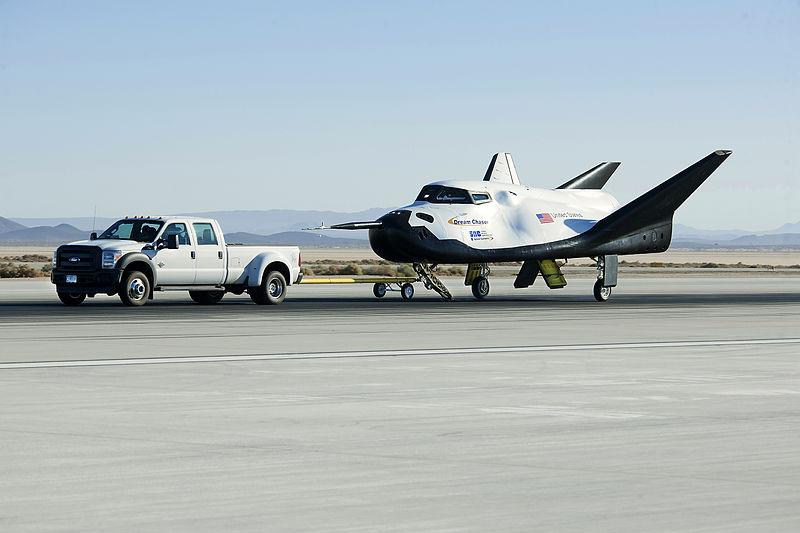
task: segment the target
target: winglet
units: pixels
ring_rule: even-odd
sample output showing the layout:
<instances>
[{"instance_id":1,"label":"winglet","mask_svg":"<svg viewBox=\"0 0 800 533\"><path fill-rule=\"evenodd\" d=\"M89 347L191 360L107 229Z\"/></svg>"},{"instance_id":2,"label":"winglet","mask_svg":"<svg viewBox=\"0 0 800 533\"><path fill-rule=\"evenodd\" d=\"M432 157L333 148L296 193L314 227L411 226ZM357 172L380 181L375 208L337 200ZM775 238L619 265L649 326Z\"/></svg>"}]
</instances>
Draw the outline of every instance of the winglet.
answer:
<instances>
[{"instance_id":1,"label":"winglet","mask_svg":"<svg viewBox=\"0 0 800 533\"><path fill-rule=\"evenodd\" d=\"M605 239L618 237L651 225L664 222L671 224L673 213L731 154L732 150L717 150L617 210L598 222L587 234L602 235Z\"/></svg>"},{"instance_id":2,"label":"winglet","mask_svg":"<svg viewBox=\"0 0 800 533\"><path fill-rule=\"evenodd\" d=\"M494 155L482 181L494 181L519 185L520 184L512 158L510 153L505 153L501 152Z\"/></svg>"},{"instance_id":3,"label":"winglet","mask_svg":"<svg viewBox=\"0 0 800 533\"><path fill-rule=\"evenodd\" d=\"M621 163L619 162L603 162L556 188L558 189L600 189L604 186Z\"/></svg>"}]
</instances>

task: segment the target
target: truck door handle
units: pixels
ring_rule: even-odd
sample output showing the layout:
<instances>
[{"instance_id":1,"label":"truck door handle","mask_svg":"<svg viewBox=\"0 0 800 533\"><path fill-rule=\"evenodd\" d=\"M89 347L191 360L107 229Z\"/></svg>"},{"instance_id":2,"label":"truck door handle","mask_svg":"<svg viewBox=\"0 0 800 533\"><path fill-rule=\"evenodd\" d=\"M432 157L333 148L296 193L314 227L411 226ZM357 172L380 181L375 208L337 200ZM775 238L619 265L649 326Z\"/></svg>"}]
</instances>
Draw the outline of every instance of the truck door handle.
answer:
<instances>
[{"instance_id":1,"label":"truck door handle","mask_svg":"<svg viewBox=\"0 0 800 533\"><path fill-rule=\"evenodd\" d=\"M191 251L191 259L195 259L196 256L195 251Z\"/></svg>"},{"instance_id":2,"label":"truck door handle","mask_svg":"<svg viewBox=\"0 0 800 533\"><path fill-rule=\"evenodd\" d=\"M218 255L219 259L223 259L223 253L222 251L218 251Z\"/></svg>"}]
</instances>

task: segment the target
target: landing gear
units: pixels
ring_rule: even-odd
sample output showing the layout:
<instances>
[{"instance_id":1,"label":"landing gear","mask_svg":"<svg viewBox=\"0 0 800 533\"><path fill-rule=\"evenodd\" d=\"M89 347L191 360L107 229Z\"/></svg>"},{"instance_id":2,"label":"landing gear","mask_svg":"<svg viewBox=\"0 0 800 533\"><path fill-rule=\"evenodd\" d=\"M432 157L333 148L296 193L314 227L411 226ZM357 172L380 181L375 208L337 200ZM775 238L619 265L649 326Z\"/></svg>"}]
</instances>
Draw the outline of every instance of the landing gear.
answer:
<instances>
[{"instance_id":1,"label":"landing gear","mask_svg":"<svg viewBox=\"0 0 800 533\"><path fill-rule=\"evenodd\" d=\"M423 263L414 263L413 268L420 278L420 280L424 282L426 288L436 291L444 300L452 300L453 297L446 287L434 273L435 265L430 265Z\"/></svg>"},{"instance_id":2,"label":"landing gear","mask_svg":"<svg viewBox=\"0 0 800 533\"><path fill-rule=\"evenodd\" d=\"M610 287L603 286L603 279L598 279L594 285L593 292L595 299L599 302L605 302L610 298L612 290Z\"/></svg>"},{"instance_id":3,"label":"landing gear","mask_svg":"<svg viewBox=\"0 0 800 533\"><path fill-rule=\"evenodd\" d=\"M401 295L403 299L408 300L412 299L414 294L414 286L410 283L404 283L401 288Z\"/></svg>"},{"instance_id":4,"label":"landing gear","mask_svg":"<svg viewBox=\"0 0 800 533\"><path fill-rule=\"evenodd\" d=\"M469 286L471 285L473 296L477 299L484 299L488 294L490 289L488 280L487 278L491 271L486 263L470 263L467 269L467 273L465 279L465 285Z\"/></svg>"},{"instance_id":5,"label":"landing gear","mask_svg":"<svg viewBox=\"0 0 800 533\"><path fill-rule=\"evenodd\" d=\"M472 293L476 299L483 299L488 295L489 291L489 284L488 279L482 276L478 276L472 283Z\"/></svg>"},{"instance_id":6,"label":"landing gear","mask_svg":"<svg viewBox=\"0 0 800 533\"><path fill-rule=\"evenodd\" d=\"M609 255L607 256L599 256L595 259L597 266L597 280L593 288L593 295L598 302L605 302L611 297L612 287L617 286L618 262L618 257L615 255Z\"/></svg>"}]
</instances>

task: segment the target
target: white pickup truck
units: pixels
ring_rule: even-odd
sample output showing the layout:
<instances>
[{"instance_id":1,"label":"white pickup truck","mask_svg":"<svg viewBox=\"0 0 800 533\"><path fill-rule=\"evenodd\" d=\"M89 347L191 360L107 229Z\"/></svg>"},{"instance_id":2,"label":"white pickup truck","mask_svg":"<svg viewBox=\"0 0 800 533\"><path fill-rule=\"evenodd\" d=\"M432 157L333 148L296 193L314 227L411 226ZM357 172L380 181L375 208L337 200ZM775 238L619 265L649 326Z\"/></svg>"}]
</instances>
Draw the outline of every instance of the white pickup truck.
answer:
<instances>
[{"instance_id":1,"label":"white pickup truck","mask_svg":"<svg viewBox=\"0 0 800 533\"><path fill-rule=\"evenodd\" d=\"M98 236L93 233L90 240L61 245L54 253L51 280L61 301L67 305L74 306L97 294L118 295L125 305L142 306L156 291L188 290L191 299L200 304L213 304L219 302L226 292L241 294L246 291L256 304L279 304L284 300L287 286L301 281L299 248L294 246L260 246L226 245L219 223L215 219L176 216L127 218L116 222Z\"/></svg>"}]
</instances>

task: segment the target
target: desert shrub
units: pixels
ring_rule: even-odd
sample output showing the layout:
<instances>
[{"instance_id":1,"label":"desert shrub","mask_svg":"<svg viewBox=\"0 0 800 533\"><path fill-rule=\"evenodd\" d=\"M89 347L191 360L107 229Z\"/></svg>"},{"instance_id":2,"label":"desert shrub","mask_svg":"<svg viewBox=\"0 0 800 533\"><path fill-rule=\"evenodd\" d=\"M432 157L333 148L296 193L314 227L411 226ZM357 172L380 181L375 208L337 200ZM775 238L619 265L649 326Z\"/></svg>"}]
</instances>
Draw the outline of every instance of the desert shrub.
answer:
<instances>
[{"instance_id":1,"label":"desert shrub","mask_svg":"<svg viewBox=\"0 0 800 533\"><path fill-rule=\"evenodd\" d=\"M465 275L465 271L464 268L460 267L451 267L445 271L447 275L456 276L460 276Z\"/></svg>"},{"instance_id":2,"label":"desert shrub","mask_svg":"<svg viewBox=\"0 0 800 533\"><path fill-rule=\"evenodd\" d=\"M701 265L700 268L719 268L719 266L717 263L709 262Z\"/></svg>"},{"instance_id":3,"label":"desert shrub","mask_svg":"<svg viewBox=\"0 0 800 533\"><path fill-rule=\"evenodd\" d=\"M379 276L395 276L396 270L389 266L385 265L378 265L374 266L370 266L363 269L363 273L368 275Z\"/></svg>"},{"instance_id":4,"label":"desert shrub","mask_svg":"<svg viewBox=\"0 0 800 533\"><path fill-rule=\"evenodd\" d=\"M36 269L27 264L19 265L9 262L5 263L0 263L0 278L29 278L42 277L50 275L39 269Z\"/></svg>"},{"instance_id":5,"label":"desert shrub","mask_svg":"<svg viewBox=\"0 0 800 533\"><path fill-rule=\"evenodd\" d=\"M358 265L354 263L350 263L339 270L339 273L343 275L362 275L362 268Z\"/></svg>"},{"instance_id":6,"label":"desert shrub","mask_svg":"<svg viewBox=\"0 0 800 533\"><path fill-rule=\"evenodd\" d=\"M410 264L402 264L396 267L397 275L403 277L411 277L417 275Z\"/></svg>"},{"instance_id":7,"label":"desert shrub","mask_svg":"<svg viewBox=\"0 0 800 533\"><path fill-rule=\"evenodd\" d=\"M314 270L311 268L307 267L303 267L302 266L301 271L304 276L313 275L315 274Z\"/></svg>"}]
</instances>

